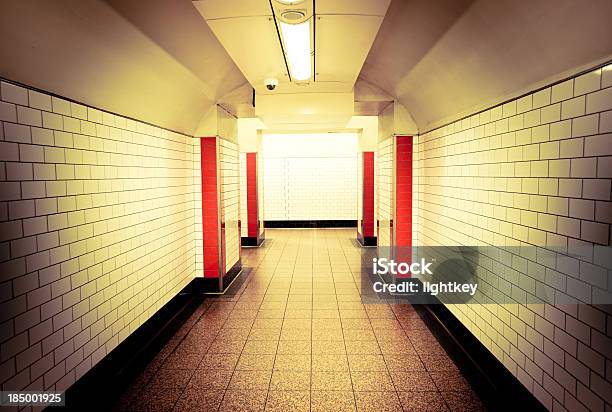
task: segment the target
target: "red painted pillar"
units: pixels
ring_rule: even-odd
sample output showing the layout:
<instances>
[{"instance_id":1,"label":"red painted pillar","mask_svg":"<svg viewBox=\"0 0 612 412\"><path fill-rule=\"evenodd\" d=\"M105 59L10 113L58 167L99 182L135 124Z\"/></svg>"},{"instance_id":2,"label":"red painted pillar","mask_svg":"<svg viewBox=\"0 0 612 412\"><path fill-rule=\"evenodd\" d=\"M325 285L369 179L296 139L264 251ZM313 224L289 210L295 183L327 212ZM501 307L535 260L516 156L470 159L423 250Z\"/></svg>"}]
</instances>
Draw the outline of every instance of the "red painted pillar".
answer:
<instances>
[{"instance_id":1,"label":"red painted pillar","mask_svg":"<svg viewBox=\"0 0 612 412\"><path fill-rule=\"evenodd\" d=\"M203 289L207 292L223 292L241 270L241 263L240 258L231 268L227 269L226 262L227 257L226 248L226 230L224 196L222 191L224 178L221 163L221 141L219 137L201 137L200 142L202 212L203 264ZM240 232L238 225L238 237Z\"/></svg>"},{"instance_id":2,"label":"red painted pillar","mask_svg":"<svg viewBox=\"0 0 612 412\"><path fill-rule=\"evenodd\" d=\"M220 197L219 189L220 183L220 174L218 168L218 159L219 157L217 139L216 137L204 137L200 139L201 173L202 203L202 224L203 238L204 278L209 279L219 279L223 276L224 268L222 249L221 212Z\"/></svg>"},{"instance_id":3,"label":"red painted pillar","mask_svg":"<svg viewBox=\"0 0 612 412\"><path fill-rule=\"evenodd\" d=\"M249 237L256 237L258 233L257 204L257 153L246 153L247 177L247 232Z\"/></svg>"},{"instance_id":4,"label":"red painted pillar","mask_svg":"<svg viewBox=\"0 0 612 412\"><path fill-rule=\"evenodd\" d=\"M247 195L247 237L241 240L243 246L260 246L264 239L263 223L260 219L260 203L262 199L260 199L259 174L258 152L250 152L246 154L246 173Z\"/></svg>"},{"instance_id":5,"label":"red painted pillar","mask_svg":"<svg viewBox=\"0 0 612 412\"><path fill-rule=\"evenodd\" d=\"M363 246L376 246L375 225L374 196L375 196L374 185L374 152L363 152L362 157L363 166L362 164L363 175L361 176L362 182L362 218L358 226L358 239Z\"/></svg>"},{"instance_id":6,"label":"red painted pillar","mask_svg":"<svg viewBox=\"0 0 612 412\"><path fill-rule=\"evenodd\" d=\"M394 234L393 239L396 253L395 258L396 262L411 262L412 234L412 207L413 179L412 159L413 151L413 136L396 136L395 153L395 192L394 219L393 230Z\"/></svg>"}]
</instances>

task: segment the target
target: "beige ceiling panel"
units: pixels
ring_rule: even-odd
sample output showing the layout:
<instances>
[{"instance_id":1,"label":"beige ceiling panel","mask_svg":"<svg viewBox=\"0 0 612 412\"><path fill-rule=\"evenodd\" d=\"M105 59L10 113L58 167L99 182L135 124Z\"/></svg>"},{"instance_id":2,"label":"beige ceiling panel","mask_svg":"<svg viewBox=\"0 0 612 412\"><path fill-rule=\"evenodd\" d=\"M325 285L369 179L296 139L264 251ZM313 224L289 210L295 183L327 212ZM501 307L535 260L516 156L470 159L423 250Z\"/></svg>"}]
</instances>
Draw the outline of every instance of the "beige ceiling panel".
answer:
<instances>
[{"instance_id":1,"label":"beige ceiling panel","mask_svg":"<svg viewBox=\"0 0 612 412\"><path fill-rule=\"evenodd\" d=\"M337 123L344 126L353 113L353 93L302 93L291 95L287 94L271 95L256 95L255 114L263 120L267 127L276 129L300 126L304 128L304 124Z\"/></svg>"},{"instance_id":2,"label":"beige ceiling panel","mask_svg":"<svg viewBox=\"0 0 612 412\"><path fill-rule=\"evenodd\" d=\"M316 43L315 50L317 81L331 81L344 82L352 86L355 82L382 21L382 17L376 16L346 15L326 15L317 17L316 26Z\"/></svg>"},{"instance_id":3,"label":"beige ceiling panel","mask_svg":"<svg viewBox=\"0 0 612 412\"><path fill-rule=\"evenodd\" d=\"M206 20L213 19L220 19L234 17L265 16L271 16L272 14L268 0L200 0L192 2Z\"/></svg>"},{"instance_id":4,"label":"beige ceiling panel","mask_svg":"<svg viewBox=\"0 0 612 412\"><path fill-rule=\"evenodd\" d=\"M421 130L425 130L474 112L593 66L612 57L612 28L609 17L612 13L612 2L608 0L539 0L535 1L489 0L393 0L361 73L362 77L398 98L410 112Z\"/></svg>"},{"instance_id":5,"label":"beige ceiling panel","mask_svg":"<svg viewBox=\"0 0 612 412\"><path fill-rule=\"evenodd\" d=\"M205 111L212 105L217 97L245 81L241 74L190 2L178 1L150 0L145 3L137 0L112 1L86 0L27 1L17 0L2 0L0 14L0 76L67 97L98 108L191 134ZM219 72L224 74L223 82L218 81Z\"/></svg>"},{"instance_id":6,"label":"beige ceiling panel","mask_svg":"<svg viewBox=\"0 0 612 412\"><path fill-rule=\"evenodd\" d=\"M323 14L342 14L363 15L384 16L387 10L390 0L316 0L316 13L320 15Z\"/></svg>"},{"instance_id":7,"label":"beige ceiling panel","mask_svg":"<svg viewBox=\"0 0 612 412\"><path fill-rule=\"evenodd\" d=\"M289 94L304 93L327 93L350 92L353 88L352 84L345 82L335 82L331 81L327 82L317 80L316 82L304 83L289 82L288 77L279 78L279 84L274 91L270 91L265 88L263 84L262 84L255 88L258 94L263 95Z\"/></svg>"},{"instance_id":8,"label":"beige ceiling panel","mask_svg":"<svg viewBox=\"0 0 612 412\"><path fill-rule=\"evenodd\" d=\"M260 16L258 17L244 17L213 20L206 21L214 33L247 79L255 89L264 88L264 79L268 77L283 78L287 73L275 26L274 21L267 17Z\"/></svg>"}]
</instances>

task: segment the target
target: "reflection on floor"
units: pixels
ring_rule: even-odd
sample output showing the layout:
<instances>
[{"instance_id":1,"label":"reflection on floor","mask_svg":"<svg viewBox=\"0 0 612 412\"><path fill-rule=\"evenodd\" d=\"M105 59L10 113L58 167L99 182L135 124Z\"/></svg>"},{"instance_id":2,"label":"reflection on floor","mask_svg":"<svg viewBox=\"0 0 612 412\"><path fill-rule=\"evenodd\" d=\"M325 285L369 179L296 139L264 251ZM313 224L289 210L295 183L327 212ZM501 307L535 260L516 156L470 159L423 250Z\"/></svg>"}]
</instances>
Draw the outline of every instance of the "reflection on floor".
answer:
<instances>
[{"instance_id":1,"label":"reflection on floor","mask_svg":"<svg viewBox=\"0 0 612 412\"><path fill-rule=\"evenodd\" d=\"M207 300L158 355L120 400L116 410L233 411L270 410L293 411L411 411L482 410L481 403L455 365L410 305L362 304L360 297L360 251L351 240L355 230L325 229L286 230L266 230L266 243L259 249L243 249L243 265L254 269L235 295Z\"/></svg>"}]
</instances>

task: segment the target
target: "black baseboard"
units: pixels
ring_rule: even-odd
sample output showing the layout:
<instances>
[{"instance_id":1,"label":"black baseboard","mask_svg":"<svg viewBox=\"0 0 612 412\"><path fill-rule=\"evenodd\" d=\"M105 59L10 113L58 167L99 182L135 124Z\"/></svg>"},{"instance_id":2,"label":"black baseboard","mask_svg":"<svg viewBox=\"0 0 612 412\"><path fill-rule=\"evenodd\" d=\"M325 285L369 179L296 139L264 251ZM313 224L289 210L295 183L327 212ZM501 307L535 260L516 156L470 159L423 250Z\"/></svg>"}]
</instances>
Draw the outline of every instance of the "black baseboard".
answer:
<instances>
[{"instance_id":1,"label":"black baseboard","mask_svg":"<svg viewBox=\"0 0 612 412\"><path fill-rule=\"evenodd\" d=\"M479 396L490 410L514 411L518 410L535 411L546 411L545 407L520 382L443 304L435 304L425 305L415 304L414 307L434 335L456 363Z\"/></svg>"},{"instance_id":2,"label":"black baseboard","mask_svg":"<svg viewBox=\"0 0 612 412\"><path fill-rule=\"evenodd\" d=\"M195 293L195 279L122 342L90 370L66 390L66 406L60 409L72 411L99 410L109 410L121 394L169 340L202 302L204 297Z\"/></svg>"},{"instance_id":3,"label":"black baseboard","mask_svg":"<svg viewBox=\"0 0 612 412\"><path fill-rule=\"evenodd\" d=\"M207 278L199 277L194 280L194 284L196 293L201 294L220 294L224 292L240 272L242 268L241 260L238 260L230 270L225 275L220 284L219 278Z\"/></svg>"},{"instance_id":4,"label":"black baseboard","mask_svg":"<svg viewBox=\"0 0 612 412\"><path fill-rule=\"evenodd\" d=\"M268 221L268 220L263 223L266 228L357 228L357 220L302 220L280 221Z\"/></svg>"},{"instance_id":5,"label":"black baseboard","mask_svg":"<svg viewBox=\"0 0 612 412\"><path fill-rule=\"evenodd\" d=\"M360 234L358 234L357 239L360 245L364 247L370 247L377 246L377 237L375 236L363 236Z\"/></svg>"},{"instance_id":6,"label":"black baseboard","mask_svg":"<svg viewBox=\"0 0 612 412\"><path fill-rule=\"evenodd\" d=\"M255 237L241 237L241 246L250 247L259 247L263 242L265 238L264 234L259 235L261 236Z\"/></svg>"}]
</instances>

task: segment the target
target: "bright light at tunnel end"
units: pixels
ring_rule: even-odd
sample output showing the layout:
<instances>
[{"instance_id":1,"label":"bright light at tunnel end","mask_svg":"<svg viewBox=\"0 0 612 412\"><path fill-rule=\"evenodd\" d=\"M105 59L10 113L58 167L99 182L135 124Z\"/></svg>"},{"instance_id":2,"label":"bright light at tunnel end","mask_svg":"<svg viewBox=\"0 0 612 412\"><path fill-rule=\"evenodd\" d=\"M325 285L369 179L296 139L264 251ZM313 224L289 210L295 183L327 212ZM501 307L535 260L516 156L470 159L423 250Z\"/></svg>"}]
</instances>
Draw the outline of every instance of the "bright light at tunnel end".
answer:
<instances>
[{"instance_id":1,"label":"bright light at tunnel end","mask_svg":"<svg viewBox=\"0 0 612 412\"><path fill-rule=\"evenodd\" d=\"M284 22L280 22L280 27L289 68L292 78L299 81L309 80L312 76L311 63L311 56L312 52L310 40L310 21L306 21L298 24L289 24Z\"/></svg>"}]
</instances>

